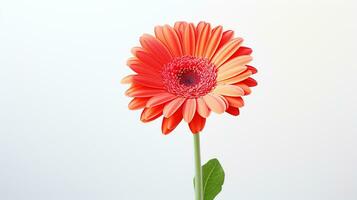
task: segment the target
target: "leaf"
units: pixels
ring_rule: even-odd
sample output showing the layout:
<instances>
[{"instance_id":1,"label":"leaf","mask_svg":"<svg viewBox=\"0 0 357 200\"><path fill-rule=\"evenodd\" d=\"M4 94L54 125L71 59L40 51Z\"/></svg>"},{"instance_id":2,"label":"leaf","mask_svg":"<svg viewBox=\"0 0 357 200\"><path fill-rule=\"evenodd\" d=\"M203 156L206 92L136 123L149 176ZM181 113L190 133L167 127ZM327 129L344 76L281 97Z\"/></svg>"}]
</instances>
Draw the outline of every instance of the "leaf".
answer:
<instances>
[{"instance_id":1,"label":"leaf","mask_svg":"<svg viewBox=\"0 0 357 200\"><path fill-rule=\"evenodd\" d=\"M203 177L203 192L204 200L212 200L219 194L222 189L222 186L224 182L225 174L223 169L221 165L217 159L211 159L202 167L203 173L202 171Z\"/></svg>"}]
</instances>

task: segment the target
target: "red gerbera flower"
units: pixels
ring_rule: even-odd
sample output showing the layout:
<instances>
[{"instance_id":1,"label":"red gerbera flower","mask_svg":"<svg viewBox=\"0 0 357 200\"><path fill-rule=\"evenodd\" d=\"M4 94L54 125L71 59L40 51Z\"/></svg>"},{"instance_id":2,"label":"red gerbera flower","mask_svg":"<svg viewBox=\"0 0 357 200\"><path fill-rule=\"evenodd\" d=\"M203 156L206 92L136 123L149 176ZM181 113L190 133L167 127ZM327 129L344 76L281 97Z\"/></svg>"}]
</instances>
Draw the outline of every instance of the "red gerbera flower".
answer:
<instances>
[{"instance_id":1,"label":"red gerbera flower","mask_svg":"<svg viewBox=\"0 0 357 200\"><path fill-rule=\"evenodd\" d=\"M143 109L140 121L149 122L163 115L162 126L162 133L167 134L174 130L183 119L188 123L192 133L198 133L204 128L206 119L212 111L216 113L228 113L235 116L239 115L239 108L244 105L242 97L251 93L250 87L256 86L257 82L251 76L258 71L248 64L252 59L250 48L242 46L243 38L233 38L233 30L223 31L222 25L212 28L209 23L201 22L196 26L192 23L182 22L176 22L173 28L168 25L155 27L155 36L144 34L140 39L141 47L134 47L132 51L133 57L128 60L127 64L136 74L125 77L121 82L131 84L130 88L126 91L126 95L133 98L129 105L130 110Z\"/></svg>"}]
</instances>

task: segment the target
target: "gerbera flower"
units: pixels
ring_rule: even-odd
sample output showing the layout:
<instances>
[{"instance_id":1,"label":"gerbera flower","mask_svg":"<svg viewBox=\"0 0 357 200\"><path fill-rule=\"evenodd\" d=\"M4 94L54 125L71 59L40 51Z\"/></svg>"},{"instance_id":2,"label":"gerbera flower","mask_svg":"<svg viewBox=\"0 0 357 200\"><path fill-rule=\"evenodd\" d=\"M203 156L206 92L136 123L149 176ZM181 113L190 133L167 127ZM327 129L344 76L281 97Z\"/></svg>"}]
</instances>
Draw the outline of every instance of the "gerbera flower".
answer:
<instances>
[{"instance_id":1,"label":"gerbera flower","mask_svg":"<svg viewBox=\"0 0 357 200\"><path fill-rule=\"evenodd\" d=\"M128 60L127 64L136 74L125 77L121 82L131 84L130 88L126 91L126 95L133 98L129 105L129 110L143 109L141 116L141 121L148 122L158 118L163 115L162 126L162 133L167 134L174 130L183 119L187 122L192 133L198 133L204 128L206 120L212 111L219 114L226 112L235 116L239 115L239 110L244 104L242 97L251 93L250 87L256 86L257 82L251 76L258 71L248 64L252 59L250 48L242 46L243 39L239 37L234 38L232 30L224 31L221 25L213 28L209 23L201 22L196 26L192 23L182 22L176 22L174 27L167 25L155 27L155 36L145 34L139 38L141 47L134 47L132 51L133 57Z\"/></svg>"}]
</instances>

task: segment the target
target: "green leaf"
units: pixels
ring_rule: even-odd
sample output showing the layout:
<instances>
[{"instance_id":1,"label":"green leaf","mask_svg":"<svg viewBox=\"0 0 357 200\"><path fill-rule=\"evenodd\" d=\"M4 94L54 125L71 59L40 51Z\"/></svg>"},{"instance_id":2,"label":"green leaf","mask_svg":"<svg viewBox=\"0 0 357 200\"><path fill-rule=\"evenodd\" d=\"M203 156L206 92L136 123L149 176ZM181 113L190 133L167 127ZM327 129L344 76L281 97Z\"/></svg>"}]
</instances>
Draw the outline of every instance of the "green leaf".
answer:
<instances>
[{"instance_id":1,"label":"green leaf","mask_svg":"<svg viewBox=\"0 0 357 200\"><path fill-rule=\"evenodd\" d=\"M203 192L204 200L212 200L219 194L222 189L222 186L224 182L225 174L223 169L221 165L217 159L211 159L202 167L203 179Z\"/></svg>"}]
</instances>

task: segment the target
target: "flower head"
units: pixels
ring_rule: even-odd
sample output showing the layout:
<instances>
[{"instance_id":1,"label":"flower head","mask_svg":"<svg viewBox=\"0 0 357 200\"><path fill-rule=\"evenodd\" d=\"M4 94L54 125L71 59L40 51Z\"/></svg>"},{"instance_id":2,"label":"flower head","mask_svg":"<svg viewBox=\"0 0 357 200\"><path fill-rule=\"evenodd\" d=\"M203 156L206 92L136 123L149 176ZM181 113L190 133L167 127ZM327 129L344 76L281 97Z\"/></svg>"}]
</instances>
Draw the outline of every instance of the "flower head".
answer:
<instances>
[{"instance_id":1,"label":"flower head","mask_svg":"<svg viewBox=\"0 0 357 200\"><path fill-rule=\"evenodd\" d=\"M128 60L127 64L136 74L125 77L121 82L131 84L130 88L126 91L126 95L133 98L129 105L130 110L143 109L140 121L149 122L163 115L162 126L162 133L167 134L174 130L183 119L188 123L192 133L198 133L204 128L206 120L211 112L220 113L226 112L235 116L239 115L239 109L244 105L242 97L251 93L250 87L256 87L257 83L251 76L258 71L248 64L252 59L250 48L242 46L243 38L233 38L233 30L224 31L220 25L212 29L210 23L200 22L196 27L193 23L181 22L176 22L174 28L168 25L155 27L155 36L144 34L140 39L141 47L132 48L133 57Z\"/></svg>"}]
</instances>

